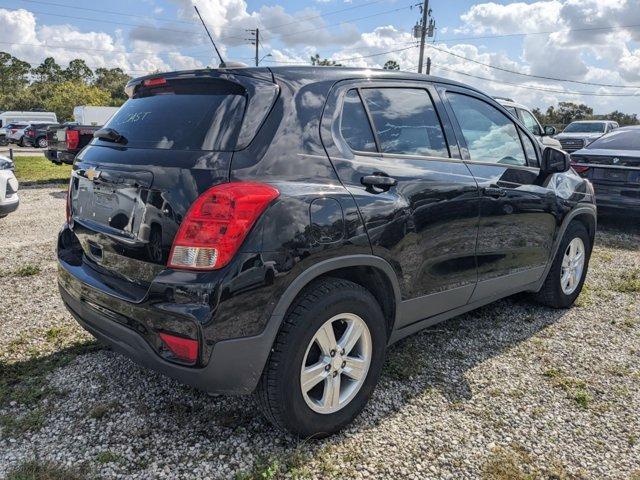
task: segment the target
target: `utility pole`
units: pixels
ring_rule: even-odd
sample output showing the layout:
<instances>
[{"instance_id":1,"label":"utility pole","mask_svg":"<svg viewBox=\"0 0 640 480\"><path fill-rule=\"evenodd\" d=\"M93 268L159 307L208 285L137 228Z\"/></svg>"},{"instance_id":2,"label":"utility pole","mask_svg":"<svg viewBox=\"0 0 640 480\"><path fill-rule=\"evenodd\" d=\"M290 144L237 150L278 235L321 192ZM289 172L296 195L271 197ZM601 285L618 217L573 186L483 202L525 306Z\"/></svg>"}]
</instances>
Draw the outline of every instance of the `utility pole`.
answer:
<instances>
[{"instance_id":1,"label":"utility pole","mask_svg":"<svg viewBox=\"0 0 640 480\"><path fill-rule=\"evenodd\" d=\"M259 57L259 28L255 28L257 29L252 29L246 30L251 34L252 38L246 39L246 40L250 41L252 45L255 45L255 66L258 66L260 60Z\"/></svg>"},{"instance_id":2,"label":"utility pole","mask_svg":"<svg viewBox=\"0 0 640 480\"><path fill-rule=\"evenodd\" d=\"M431 12L429 9L429 0L425 0L421 7L422 15L421 21L414 26L414 37L420 39L420 47L418 68L418 72L422 73L423 70L425 42L427 37L432 37L434 32L435 24L434 20L430 18Z\"/></svg>"}]
</instances>

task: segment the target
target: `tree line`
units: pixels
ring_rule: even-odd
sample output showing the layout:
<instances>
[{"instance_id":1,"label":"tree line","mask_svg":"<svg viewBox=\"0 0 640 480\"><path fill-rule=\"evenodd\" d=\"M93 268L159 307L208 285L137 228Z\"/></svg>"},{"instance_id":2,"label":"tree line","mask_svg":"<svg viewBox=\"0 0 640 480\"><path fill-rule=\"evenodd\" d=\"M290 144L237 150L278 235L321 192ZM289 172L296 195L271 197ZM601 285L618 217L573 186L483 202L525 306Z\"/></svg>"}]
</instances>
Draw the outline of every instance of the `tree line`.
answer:
<instances>
[{"instance_id":1,"label":"tree line","mask_svg":"<svg viewBox=\"0 0 640 480\"><path fill-rule=\"evenodd\" d=\"M532 110L532 112L542 124L553 125L567 125L573 121L586 120L603 120L605 119L615 121L620 125L635 125L640 123L637 114L626 114L616 110L608 114L602 115L594 115L592 108L584 104L579 104L571 102L559 102L558 106L549 106L544 112L538 108Z\"/></svg>"},{"instance_id":2,"label":"tree line","mask_svg":"<svg viewBox=\"0 0 640 480\"><path fill-rule=\"evenodd\" d=\"M61 66L51 57L46 58L41 64L34 66L5 52L0 52L0 111L16 110L21 111L40 110L56 112L59 121L72 120L73 108L79 105L120 106L128 99L123 89L131 77L118 68L98 68L94 71L81 59L72 59L66 67Z\"/></svg>"}]
</instances>

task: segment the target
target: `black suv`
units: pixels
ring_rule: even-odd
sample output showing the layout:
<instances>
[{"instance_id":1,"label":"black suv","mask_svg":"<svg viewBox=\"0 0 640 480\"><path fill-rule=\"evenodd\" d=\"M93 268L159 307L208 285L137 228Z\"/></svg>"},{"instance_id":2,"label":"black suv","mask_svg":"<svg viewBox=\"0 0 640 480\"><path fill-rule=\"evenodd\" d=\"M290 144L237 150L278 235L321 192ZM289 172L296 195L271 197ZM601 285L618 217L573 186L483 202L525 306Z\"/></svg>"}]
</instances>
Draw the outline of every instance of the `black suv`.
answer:
<instances>
[{"instance_id":1,"label":"black suv","mask_svg":"<svg viewBox=\"0 0 640 480\"><path fill-rule=\"evenodd\" d=\"M596 211L591 184L570 170L568 154L552 148L541 151L538 142L493 99L468 86L443 79L407 73L344 68L282 67L186 71L133 79L126 88L130 99L75 159L68 197L67 221L59 236L58 250L60 294L72 314L94 336L140 363L210 393L254 394L268 419L279 427L304 437L328 435L347 425L362 410L376 385L388 345L425 327L518 292L533 292L541 302L556 308L571 307L584 282L596 227Z\"/></svg>"},{"instance_id":2,"label":"black suv","mask_svg":"<svg viewBox=\"0 0 640 480\"><path fill-rule=\"evenodd\" d=\"M48 147L47 134L48 127L55 124L47 123L36 123L29 125L25 130L23 138L23 143L28 146L42 148Z\"/></svg>"}]
</instances>

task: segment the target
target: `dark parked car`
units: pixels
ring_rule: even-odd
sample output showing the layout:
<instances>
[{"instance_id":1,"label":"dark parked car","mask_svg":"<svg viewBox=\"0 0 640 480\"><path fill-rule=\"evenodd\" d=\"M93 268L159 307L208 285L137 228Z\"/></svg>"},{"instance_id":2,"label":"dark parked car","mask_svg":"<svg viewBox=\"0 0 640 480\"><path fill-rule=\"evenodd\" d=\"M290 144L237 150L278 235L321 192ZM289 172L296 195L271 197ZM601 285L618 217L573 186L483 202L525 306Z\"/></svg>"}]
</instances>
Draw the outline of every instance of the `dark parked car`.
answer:
<instances>
[{"instance_id":1,"label":"dark parked car","mask_svg":"<svg viewBox=\"0 0 640 480\"><path fill-rule=\"evenodd\" d=\"M64 164L72 164L76 156L93 138L94 133L102 127L94 126L79 125L76 123L68 122L60 125L54 125L48 128L47 133L47 138L48 148L45 152L45 157L49 160L59 165Z\"/></svg>"},{"instance_id":2,"label":"dark parked car","mask_svg":"<svg viewBox=\"0 0 640 480\"><path fill-rule=\"evenodd\" d=\"M561 309L571 306L582 288L595 233L596 211L591 184L570 170L570 157L559 149L542 149L533 136L496 101L473 88L444 79L401 72L340 68L282 67L187 71L135 79L126 86L129 99L75 160L68 196L67 219L58 240L59 284L62 299L79 323L96 337L142 364L210 393L254 393L269 421L302 437L328 435L344 427L362 410L377 383L387 346L416 331L517 292L533 292L544 304Z\"/></svg>"},{"instance_id":3,"label":"dark parked car","mask_svg":"<svg viewBox=\"0 0 640 480\"><path fill-rule=\"evenodd\" d=\"M25 129L23 140L23 145L41 148L46 148L48 144L47 139L47 130L49 126L54 125L49 123L34 123Z\"/></svg>"},{"instance_id":4,"label":"dark parked car","mask_svg":"<svg viewBox=\"0 0 640 480\"><path fill-rule=\"evenodd\" d=\"M572 154L575 170L583 177L588 179L593 183L597 196L598 206L627 214L640 214L640 126L629 126L619 128L599 138L585 148L577 151Z\"/></svg>"}]
</instances>

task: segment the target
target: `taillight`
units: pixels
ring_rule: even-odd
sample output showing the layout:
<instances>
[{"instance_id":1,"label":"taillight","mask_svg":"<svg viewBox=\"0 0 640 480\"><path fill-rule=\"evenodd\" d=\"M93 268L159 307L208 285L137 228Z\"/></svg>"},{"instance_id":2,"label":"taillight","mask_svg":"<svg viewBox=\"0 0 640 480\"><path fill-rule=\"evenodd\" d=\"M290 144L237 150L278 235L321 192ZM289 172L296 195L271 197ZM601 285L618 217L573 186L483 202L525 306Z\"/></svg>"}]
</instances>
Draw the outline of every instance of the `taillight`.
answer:
<instances>
[{"instance_id":1,"label":"taillight","mask_svg":"<svg viewBox=\"0 0 640 480\"><path fill-rule=\"evenodd\" d=\"M249 182L233 182L212 187L197 198L185 216L176 235L169 258L168 267L182 269L207 270L218 269L229 263L241 245L252 226L271 202L279 196L279 191L271 185Z\"/></svg>"},{"instance_id":2,"label":"taillight","mask_svg":"<svg viewBox=\"0 0 640 480\"><path fill-rule=\"evenodd\" d=\"M571 165L575 172L578 173L583 173L589 170L589 167L587 166L579 166L575 160L571 160Z\"/></svg>"},{"instance_id":3,"label":"taillight","mask_svg":"<svg viewBox=\"0 0 640 480\"><path fill-rule=\"evenodd\" d=\"M79 131L75 130L67 130L66 133L66 145L68 150L73 150L78 148L79 142Z\"/></svg>"},{"instance_id":4,"label":"taillight","mask_svg":"<svg viewBox=\"0 0 640 480\"><path fill-rule=\"evenodd\" d=\"M166 333L158 333L164 345L177 359L190 363L196 363L198 352L198 341L177 336Z\"/></svg>"}]
</instances>

